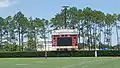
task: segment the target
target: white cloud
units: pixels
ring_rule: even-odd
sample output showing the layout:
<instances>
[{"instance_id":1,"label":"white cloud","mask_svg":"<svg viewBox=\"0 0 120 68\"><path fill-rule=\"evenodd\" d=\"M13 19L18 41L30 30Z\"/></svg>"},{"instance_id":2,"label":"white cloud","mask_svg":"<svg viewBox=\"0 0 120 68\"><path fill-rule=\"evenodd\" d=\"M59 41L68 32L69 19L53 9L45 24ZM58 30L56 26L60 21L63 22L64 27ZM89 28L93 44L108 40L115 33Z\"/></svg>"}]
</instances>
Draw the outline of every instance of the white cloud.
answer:
<instances>
[{"instance_id":1,"label":"white cloud","mask_svg":"<svg viewBox=\"0 0 120 68\"><path fill-rule=\"evenodd\" d=\"M0 0L0 8L3 7L8 7L12 5L17 3L17 0Z\"/></svg>"}]
</instances>

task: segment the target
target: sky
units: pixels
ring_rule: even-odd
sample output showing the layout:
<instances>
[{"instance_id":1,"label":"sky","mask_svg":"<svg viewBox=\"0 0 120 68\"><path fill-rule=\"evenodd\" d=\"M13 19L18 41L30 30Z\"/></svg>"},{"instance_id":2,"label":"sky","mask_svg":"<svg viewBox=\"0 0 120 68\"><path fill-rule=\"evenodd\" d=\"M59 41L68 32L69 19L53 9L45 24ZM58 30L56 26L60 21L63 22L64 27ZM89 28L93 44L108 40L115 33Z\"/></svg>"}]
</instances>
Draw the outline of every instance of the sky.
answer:
<instances>
[{"instance_id":1,"label":"sky","mask_svg":"<svg viewBox=\"0 0 120 68\"><path fill-rule=\"evenodd\" d=\"M24 15L25 13L25 16L29 17L33 16L31 17L37 17L44 18L50 20L56 13L60 12L60 11L62 8L62 6L67 5L73 7L73 6L78 8L82 9L86 7L91 7L93 9L99 10L104 12L107 13L120 13L120 0L0 0L0 16L2 17L6 17L10 15L12 15L12 16L19 11L21 11ZM113 42L111 42L115 44L116 42L115 37L114 39L114 34L113 37Z\"/></svg>"},{"instance_id":2,"label":"sky","mask_svg":"<svg viewBox=\"0 0 120 68\"><path fill-rule=\"evenodd\" d=\"M49 19L53 17L54 17L55 14L59 12L60 12L60 11L62 8L62 6L67 5L72 6L70 7L74 6L78 8L84 9L82 8L86 7L87 7L87 6L92 8L93 9L101 10L102 11L106 13L119 13L120 11L120 0L0 0L0 16L5 17L9 15L13 15L19 11L23 12L25 15L29 17L29 16L36 17L44 18Z\"/></svg>"}]
</instances>

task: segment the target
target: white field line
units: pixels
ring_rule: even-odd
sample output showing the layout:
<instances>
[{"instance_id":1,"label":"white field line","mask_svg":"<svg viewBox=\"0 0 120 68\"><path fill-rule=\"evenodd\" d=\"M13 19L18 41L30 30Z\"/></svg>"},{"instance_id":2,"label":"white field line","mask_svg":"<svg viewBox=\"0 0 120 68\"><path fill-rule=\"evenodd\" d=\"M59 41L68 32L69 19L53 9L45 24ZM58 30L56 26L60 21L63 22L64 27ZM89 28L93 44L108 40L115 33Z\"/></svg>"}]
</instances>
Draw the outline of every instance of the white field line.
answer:
<instances>
[{"instance_id":1,"label":"white field line","mask_svg":"<svg viewBox=\"0 0 120 68\"><path fill-rule=\"evenodd\" d=\"M61 67L62 68L69 68L79 65L83 65L83 64L92 62L97 61L101 61L99 60L95 60L91 61L87 61L82 63L81 62L76 64L69 65Z\"/></svg>"},{"instance_id":2,"label":"white field line","mask_svg":"<svg viewBox=\"0 0 120 68\"><path fill-rule=\"evenodd\" d=\"M95 60L88 61L81 63L82 62L75 64L69 65L61 67L59 68L71 68L78 65L80 66L87 63L98 61L102 61L102 59L99 59ZM87 68L89 66L82 66L84 67L80 67L83 68Z\"/></svg>"},{"instance_id":3,"label":"white field line","mask_svg":"<svg viewBox=\"0 0 120 68\"><path fill-rule=\"evenodd\" d=\"M15 65L24 66L29 64L17 64Z\"/></svg>"}]
</instances>

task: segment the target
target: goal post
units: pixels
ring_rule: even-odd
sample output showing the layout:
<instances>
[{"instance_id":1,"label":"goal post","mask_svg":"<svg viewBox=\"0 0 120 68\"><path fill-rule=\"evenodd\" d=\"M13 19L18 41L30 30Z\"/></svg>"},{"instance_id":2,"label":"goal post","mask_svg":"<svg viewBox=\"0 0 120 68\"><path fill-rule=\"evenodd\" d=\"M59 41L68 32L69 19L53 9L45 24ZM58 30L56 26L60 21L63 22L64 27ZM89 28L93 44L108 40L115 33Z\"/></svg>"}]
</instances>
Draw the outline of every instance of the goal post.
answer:
<instances>
[{"instance_id":1,"label":"goal post","mask_svg":"<svg viewBox=\"0 0 120 68\"><path fill-rule=\"evenodd\" d=\"M95 50L95 57L97 57L97 50Z\"/></svg>"}]
</instances>

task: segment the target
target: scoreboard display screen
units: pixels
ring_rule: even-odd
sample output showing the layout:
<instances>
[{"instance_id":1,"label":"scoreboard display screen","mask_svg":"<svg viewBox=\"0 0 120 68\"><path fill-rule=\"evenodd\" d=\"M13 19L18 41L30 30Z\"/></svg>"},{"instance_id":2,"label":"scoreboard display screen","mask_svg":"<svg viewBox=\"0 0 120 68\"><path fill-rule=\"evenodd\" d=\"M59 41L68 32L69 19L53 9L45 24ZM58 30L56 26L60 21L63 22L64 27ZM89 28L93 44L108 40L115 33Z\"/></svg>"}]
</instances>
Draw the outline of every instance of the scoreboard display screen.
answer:
<instances>
[{"instance_id":1,"label":"scoreboard display screen","mask_svg":"<svg viewBox=\"0 0 120 68\"><path fill-rule=\"evenodd\" d=\"M57 46L72 46L72 37L65 37L63 38L57 38Z\"/></svg>"}]
</instances>

